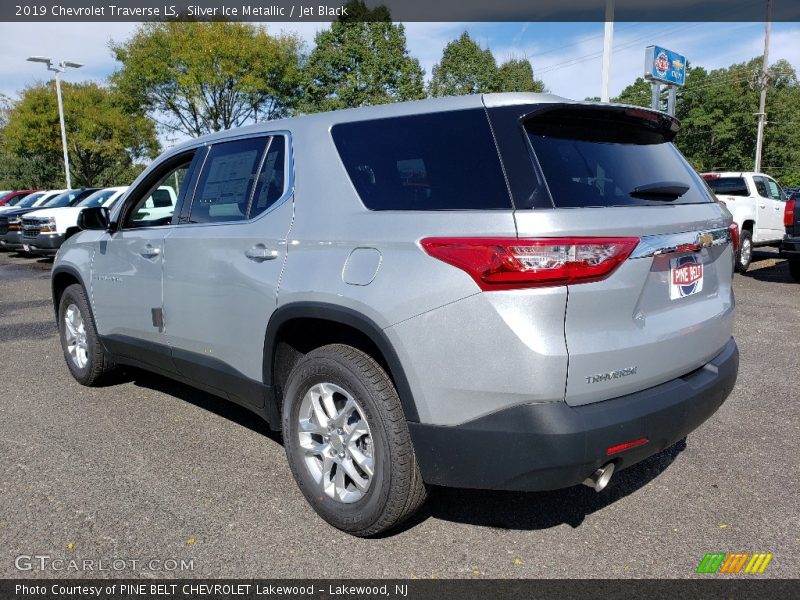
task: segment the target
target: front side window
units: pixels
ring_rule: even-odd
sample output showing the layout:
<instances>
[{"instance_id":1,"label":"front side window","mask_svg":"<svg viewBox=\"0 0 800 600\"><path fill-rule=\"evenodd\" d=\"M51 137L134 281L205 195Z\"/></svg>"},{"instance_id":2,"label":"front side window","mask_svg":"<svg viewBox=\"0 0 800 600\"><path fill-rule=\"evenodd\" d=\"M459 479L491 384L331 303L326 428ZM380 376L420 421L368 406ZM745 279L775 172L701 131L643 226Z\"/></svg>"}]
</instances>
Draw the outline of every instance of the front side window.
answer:
<instances>
[{"instance_id":1,"label":"front side window","mask_svg":"<svg viewBox=\"0 0 800 600\"><path fill-rule=\"evenodd\" d=\"M123 224L123 228L134 228L167 225L171 223L178 199L185 184L188 184L187 177L193 156L189 155L180 159L169 168L166 173L157 178L155 183L146 187L145 193L139 198L128 212Z\"/></svg>"},{"instance_id":2,"label":"front side window","mask_svg":"<svg viewBox=\"0 0 800 600\"><path fill-rule=\"evenodd\" d=\"M780 188L776 182L771 179L766 179L769 196L771 199L781 201L783 200Z\"/></svg>"},{"instance_id":3,"label":"front side window","mask_svg":"<svg viewBox=\"0 0 800 600\"><path fill-rule=\"evenodd\" d=\"M251 195L254 189L264 153L271 138L256 138L215 144L207 156L193 199L189 219L190 223L227 222L247 219Z\"/></svg>"}]
</instances>

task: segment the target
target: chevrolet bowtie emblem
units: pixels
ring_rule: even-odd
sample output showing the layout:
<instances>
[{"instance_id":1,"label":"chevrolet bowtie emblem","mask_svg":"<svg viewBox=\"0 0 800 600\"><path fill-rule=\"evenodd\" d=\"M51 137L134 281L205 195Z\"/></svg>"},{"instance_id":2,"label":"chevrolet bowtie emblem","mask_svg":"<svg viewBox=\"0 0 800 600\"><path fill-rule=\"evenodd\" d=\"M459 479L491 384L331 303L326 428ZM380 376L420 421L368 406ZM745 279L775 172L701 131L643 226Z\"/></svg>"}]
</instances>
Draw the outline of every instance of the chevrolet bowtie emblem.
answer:
<instances>
[{"instance_id":1,"label":"chevrolet bowtie emblem","mask_svg":"<svg viewBox=\"0 0 800 600\"><path fill-rule=\"evenodd\" d=\"M703 248L707 248L712 246L714 238L711 233L705 232L707 233L702 233L698 235L697 241L697 245Z\"/></svg>"}]
</instances>

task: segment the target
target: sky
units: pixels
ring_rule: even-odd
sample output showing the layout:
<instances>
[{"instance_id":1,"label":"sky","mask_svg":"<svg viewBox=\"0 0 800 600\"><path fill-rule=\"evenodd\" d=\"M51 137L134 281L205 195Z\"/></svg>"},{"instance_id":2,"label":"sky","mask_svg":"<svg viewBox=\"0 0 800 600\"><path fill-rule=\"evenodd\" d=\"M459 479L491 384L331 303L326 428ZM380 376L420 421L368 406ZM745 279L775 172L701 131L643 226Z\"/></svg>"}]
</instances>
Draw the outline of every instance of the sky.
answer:
<instances>
[{"instance_id":1,"label":"sky","mask_svg":"<svg viewBox=\"0 0 800 600\"><path fill-rule=\"evenodd\" d=\"M428 79L446 44L466 30L482 47L490 47L499 63L511 57L530 59L536 75L551 92L572 99L600 96L604 23L406 23L409 53L419 59ZM82 63L86 66L63 76L66 81L105 80L117 66L108 48L109 40L121 41L130 36L138 24L132 23L1 23L0 28L0 92L13 98L26 86L49 79L44 65L26 62L28 55L41 55ZM764 23L615 23L609 95L614 96L644 72L644 46L655 44L685 55L690 63L711 69L745 61L764 52ZM788 60L800 72L800 23L774 23L772 29L770 64L781 58ZM270 32L294 32L304 40L309 51L312 47L315 33L329 25L322 23L272 23L266 25Z\"/></svg>"}]
</instances>

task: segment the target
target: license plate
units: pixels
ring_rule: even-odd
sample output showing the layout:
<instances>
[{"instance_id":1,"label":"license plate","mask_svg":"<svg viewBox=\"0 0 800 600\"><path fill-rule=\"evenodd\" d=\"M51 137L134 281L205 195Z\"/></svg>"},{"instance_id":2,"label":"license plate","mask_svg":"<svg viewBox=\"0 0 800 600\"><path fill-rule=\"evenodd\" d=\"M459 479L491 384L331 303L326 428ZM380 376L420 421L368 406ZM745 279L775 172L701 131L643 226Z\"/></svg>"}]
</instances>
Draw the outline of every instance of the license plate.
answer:
<instances>
[{"instance_id":1,"label":"license plate","mask_svg":"<svg viewBox=\"0 0 800 600\"><path fill-rule=\"evenodd\" d=\"M689 255L671 259L670 264L670 299L673 300L693 295L702 291L704 274L703 263L695 256Z\"/></svg>"},{"instance_id":2,"label":"license plate","mask_svg":"<svg viewBox=\"0 0 800 600\"><path fill-rule=\"evenodd\" d=\"M29 252L30 250L30 246L26 244L23 244L22 247L24 252Z\"/></svg>"}]
</instances>

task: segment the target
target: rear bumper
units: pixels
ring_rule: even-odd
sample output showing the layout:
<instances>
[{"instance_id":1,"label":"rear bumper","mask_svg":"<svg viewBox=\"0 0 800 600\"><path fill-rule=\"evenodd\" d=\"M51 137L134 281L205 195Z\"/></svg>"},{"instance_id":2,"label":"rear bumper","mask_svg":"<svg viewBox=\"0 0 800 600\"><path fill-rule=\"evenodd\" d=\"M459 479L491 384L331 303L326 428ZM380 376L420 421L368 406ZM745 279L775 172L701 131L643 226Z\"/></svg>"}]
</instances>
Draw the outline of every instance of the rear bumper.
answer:
<instances>
[{"instance_id":1,"label":"rear bumper","mask_svg":"<svg viewBox=\"0 0 800 600\"><path fill-rule=\"evenodd\" d=\"M440 426L408 422L423 479L430 484L457 487L527 491L559 489L579 483L605 463L613 461L617 470L630 466L671 446L709 418L725 400L735 385L740 354L732 338L720 353L706 365L687 375L643 391L610 400L574 407L562 402L523 405L500 411L458 426ZM609 456L605 453L609 447L644 437L650 440L644 445Z\"/></svg>"},{"instance_id":2,"label":"rear bumper","mask_svg":"<svg viewBox=\"0 0 800 600\"><path fill-rule=\"evenodd\" d=\"M800 237L786 237L782 242L780 248L780 254L790 259L800 258Z\"/></svg>"}]
</instances>

